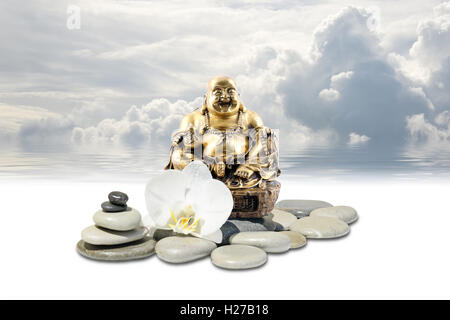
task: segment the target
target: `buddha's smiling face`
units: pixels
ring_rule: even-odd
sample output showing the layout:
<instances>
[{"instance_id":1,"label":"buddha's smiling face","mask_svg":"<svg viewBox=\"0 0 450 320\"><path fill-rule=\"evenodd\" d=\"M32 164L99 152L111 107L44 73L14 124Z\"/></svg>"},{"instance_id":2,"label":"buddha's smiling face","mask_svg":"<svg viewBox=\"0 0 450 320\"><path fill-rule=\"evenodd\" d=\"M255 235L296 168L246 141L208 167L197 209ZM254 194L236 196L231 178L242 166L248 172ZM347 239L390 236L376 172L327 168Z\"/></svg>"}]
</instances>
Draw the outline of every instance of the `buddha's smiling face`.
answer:
<instances>
[{"instance_id":1,"label":"buddha's smiling face","mask_svg":"<svg viewBox=\"0 0 450 320\"><path fill-rule=\"evenodd\" d=\"M239 107L239 95L237 90L236 85L232 79L227 77L218 77L211 80L208 85L207 101L207 105L208 109L213 110L219 113L224 114L232 114L238 111Z\"/></svg>"}]
</instances>

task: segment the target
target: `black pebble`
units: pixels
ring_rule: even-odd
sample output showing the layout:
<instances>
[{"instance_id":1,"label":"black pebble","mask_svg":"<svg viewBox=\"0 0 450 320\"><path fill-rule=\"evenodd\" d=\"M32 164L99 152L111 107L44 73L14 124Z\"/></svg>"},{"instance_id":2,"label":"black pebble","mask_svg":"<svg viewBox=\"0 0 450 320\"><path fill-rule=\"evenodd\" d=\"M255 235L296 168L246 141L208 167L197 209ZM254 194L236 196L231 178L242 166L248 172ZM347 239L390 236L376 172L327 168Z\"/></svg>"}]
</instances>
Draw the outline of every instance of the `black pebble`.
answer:
<instances>
[{"instance_id":1,"label":"black pebble","mask_svg":"<svg viewBox=\"0 0 450 320\"><path fill-rule=\"evenodd\" d=\"M117 205L122 206L126 206L128 199L127 193L126 195L125 193L118 191L114 191L110 193L109 192L108 198L111 203Z\"/></svg>"},{"instance_id":2,"label":"black pebble","mask_svg":"<svg viewBox=\"0 0 450 320\"><path fill-rule=\"evenodd\" d=\"M117 205L113 204L108 201L101 203L101 208L106 212L122 212L127 210L127 206L125 205L126 206Z\"/></svg>"}]
</instances>

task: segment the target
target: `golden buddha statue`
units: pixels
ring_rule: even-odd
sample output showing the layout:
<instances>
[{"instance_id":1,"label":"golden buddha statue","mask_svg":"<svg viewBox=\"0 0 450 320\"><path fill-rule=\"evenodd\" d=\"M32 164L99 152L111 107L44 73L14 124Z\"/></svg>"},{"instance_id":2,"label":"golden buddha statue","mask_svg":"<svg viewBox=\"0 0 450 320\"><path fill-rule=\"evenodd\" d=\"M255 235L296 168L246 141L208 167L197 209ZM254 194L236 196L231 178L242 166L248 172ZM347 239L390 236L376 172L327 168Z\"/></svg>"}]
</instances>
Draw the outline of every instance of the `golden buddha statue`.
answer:
<instances>
[{"instance_id":1,"label":"golden buddha statue","mask_svg":"<svg viewBox=\"0 0 450 320\"><path fill-rule=\"evenodd\" d=\"M273 180L281 174L278 165L278 141L274 131L264 126L263 122L257 113L247 109L242 103L234 80L228 77L220 76L209 80L203 106L186 115L181 121L179 129L173 136L169 163L165 169L182 169L190 162L194 160L201 160L208 165L213 177L224 182L232 192L235 202L234 216L249 217L259 217L271 211L278 195L280 184Z\"/></svg>"}]
</instances>

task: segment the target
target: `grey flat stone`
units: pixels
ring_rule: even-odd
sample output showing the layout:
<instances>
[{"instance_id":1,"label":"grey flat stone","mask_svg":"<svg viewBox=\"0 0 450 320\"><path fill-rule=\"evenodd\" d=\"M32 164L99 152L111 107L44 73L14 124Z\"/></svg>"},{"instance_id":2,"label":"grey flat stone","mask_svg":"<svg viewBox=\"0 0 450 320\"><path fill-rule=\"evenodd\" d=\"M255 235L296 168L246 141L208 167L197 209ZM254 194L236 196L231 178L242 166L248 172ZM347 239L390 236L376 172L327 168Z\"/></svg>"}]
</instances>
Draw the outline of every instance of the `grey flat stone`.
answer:
<instances>
[{"instance_id":1,"label":"grey flat stone","mask_svg":"<svg viewBox=\"0 0 450 320\"><path fill-rule=\"evenodd\" d=\"M323 216L336 218L341 220L347 223L348 224L355 222L358 218L357 212L354 208L347 206L334 206L332 207L322 208L316 209L311 212L310 216Z\"/></svg>"},{"instance_id":2,"label":"grey flat stone","mask_svg":"<svg viewBox=\"0 0 450 320\"><path fill-rule=\"evenodd\" d=\"M110 203L115 204L113 205L125 206L127 205L128 197L128 195L122 192L118 191L114 191L110 193L109 192L108 198Z\"/></svg>"},{"instance_id":3,"label":"grey flat stone","mask_svg":"<svg viewBox=\"0 0 450 320\"><path fill-rule=\"evenodd\" d=\"M121 212L126 210L127 208L127 206L121 206L110 203L112 202L106 201L101 204L101 208L106 212Z\"/></svg>"},{"instance_id":4,"label":"grey flat stone","mask_svg":"<svg viewBox=\"0 0 450 320\"><path fill-rule=\"evenodd\" d=\"M226 269L247 269L259 267L267 262L267 253L263 250L259 248L251 246L245 245L227 245L218 248L214 250L211 254L211 259L212 263L218 267Z\"/></svg>"},{"instance_id":5,"label":"grey flat stone","mask_svg":"<svg viewBox=\"0 0 450 320\"><path fill-rule=\"evenodd\" d=\"M267 231L260 232L244 232L238 233L229 238L230 244L234 245L236 244L247 245L257 247L262 249L267 252L272 253L276 253L285 252L290 249L290 240L288 236L280 233L281 232Z\"/></svg>"},{"instance_id":6,"label":"grey flat stone","mask_svg":"<svg viewBox=\"0 0 450 320\"><path fill-rule=\"evenodd\" d=\"M308 238L334 238L343 236L349 233L350 229L348 225L344 222L336 218L316 216L312 216L299 219L290 226L291 231L299 232Z\"/></svg>"},{"instance_id":7,"label":"grey flat stone","mask_svg":"<svg viewBox=\"0 0 450 320\"><path fill-rule=\"evenodd\" d=\"M155 250L159 258L170 263L183 263L199 259L210 255L210 254L217 246L214 242L207 240L188 236L186 237L173 236L171 237L167 237L157 242Z\"/></svg>"},{"instance_id":8,"label":"grey flat stone","mask_svg":"<svg viewBox=\"0 0 450 320\"><path fill-rule=\"evenodd\" d=\"M105 228L112 230L119 231L126 231L136 229L140 224L141 219L141 215L139 211L133 208L128 207L126 211L118 212L106 212L99 210L94 214L93 219L96 225Z\"/></svg>"},{"instance_id":9,"label":"grey flat stone","mask_svg":"<svg viewBox=\"0 0 450 320\"><path fill-rule=\"evenodd\" d=\"M139 240L143 238L148 233L148 229L144 227L140 227L136 229L129 231L115 231L106 229L99 227L93 225L86 228L82 231L81 236L84 241L90 244L97 245L115 245L127 243Z\"/></svg>"},{"instance_id":10,"label":"grey flat stone","mask_svg":"<svg viewBox=\"0 0 450 320\"><path fill-rule=\"evenodd\" d=\"M155 241L149 237L145 237L145 238L134 242L120 245L110 246L103 246L93 245L81 240L77 243L77 250L79 254L85 257L96 260L113 261L125 261L146 258L154 254L155 250L156 241Z\"/></svg>"},{"instance_id":11,"label":"grey flat stone","mask_svg":"<svg viewBox=\"0 0 450 320\"><path fill-rule=\"evenodd\" d=\"M299 218L309 216L310 212L317 208L328 207L333 206L329 203L324 201L314 200L282 200L275 204L275 208L292 213Z\"/></svg>"},{"instance_id":12,"label":"grey flat stone","mask_svg":"<svg viewBox=\"0 0 450 320\"><path fill-rule=\"evenodd\" d=\"M263 231L267 231L266 227L264 226L263 221L262 219L253 219L256 220L261 220L261 223L256 223L250 220L251 219L246 220L242 219L232 219L227 221L233 224L242 232L248 232Z\"/></svg>"},{"instance_id":13,"label":"grey flat stone","mask_svg":"<svg viewBox=\"0 0 450 320\"><path fill-rule=\"evenodd\" d=\"M272 220L277 223L283 226L284 230L288 230L290 225L295 222L298 218L293 214L289 212L283 210L277 209L273 209L271 213L273 216Z\"/></svg>"},{"instance_id":14,"label":"grey flat stone","mask_svg":"<svg viewBox=\"0 0 450 320\"><path fill-rule=\"evenodd\" d=\"M307 240L305 236L298 232L292 231L283 231L279 232L289 237L290 241L290 248L293 249L301 248L307 244Z\"/></svg>"}]
</instances>

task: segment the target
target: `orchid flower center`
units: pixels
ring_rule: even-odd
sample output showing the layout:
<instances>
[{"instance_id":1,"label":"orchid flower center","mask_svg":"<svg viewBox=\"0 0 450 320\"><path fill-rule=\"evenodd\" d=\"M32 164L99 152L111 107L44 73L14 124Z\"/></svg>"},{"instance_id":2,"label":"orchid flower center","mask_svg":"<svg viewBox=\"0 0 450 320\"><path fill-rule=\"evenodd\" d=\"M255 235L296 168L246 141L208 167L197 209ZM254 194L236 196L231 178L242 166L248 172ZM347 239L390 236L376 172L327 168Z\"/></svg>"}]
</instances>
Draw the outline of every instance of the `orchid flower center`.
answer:
<instances>
[{"instance_id":1,"label":"orchid flower center","mask_svg":"<svg viewBox=\"0 0 450 320\"><path fill-rule=\"evenodd\" d=\"M179 213L177 218L174 213L170 208L170 211L173 223L169 223L168 226L175 232L185 234L189 234L196 231L199 226L198 221L199 223L199 218L195 218L195 213L191 205L186 205Z\"/></svg>"}]
</instances>

